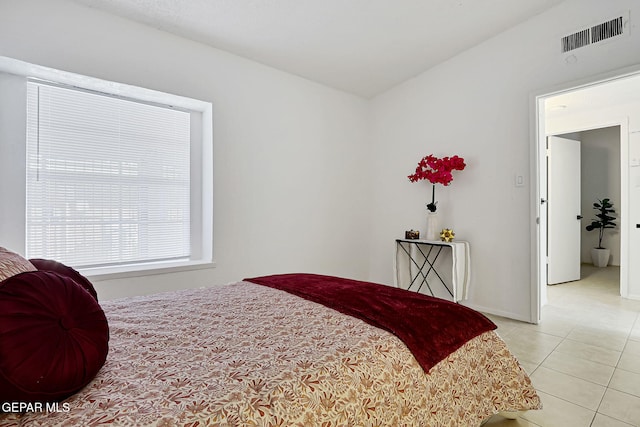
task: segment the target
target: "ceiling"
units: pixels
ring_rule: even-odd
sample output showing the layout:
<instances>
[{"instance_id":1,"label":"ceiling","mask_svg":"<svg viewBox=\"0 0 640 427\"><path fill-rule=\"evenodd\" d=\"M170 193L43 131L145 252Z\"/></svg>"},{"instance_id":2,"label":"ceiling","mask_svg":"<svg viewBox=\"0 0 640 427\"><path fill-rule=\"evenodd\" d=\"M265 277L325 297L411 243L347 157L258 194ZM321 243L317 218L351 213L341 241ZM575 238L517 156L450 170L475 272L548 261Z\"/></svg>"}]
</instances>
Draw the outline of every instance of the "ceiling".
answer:
<instances>
[{"instance_id":1,"label":"ceiling","mask_svg":"<svg viewBox=\"0 0 640 427\"><path fill-rule=\"evenodd\" d=\"M337 89L370 98L489 38L558 4L564 0L285 0L74 0L79 3L194 40Z\"/></svg>"}]
</instances>

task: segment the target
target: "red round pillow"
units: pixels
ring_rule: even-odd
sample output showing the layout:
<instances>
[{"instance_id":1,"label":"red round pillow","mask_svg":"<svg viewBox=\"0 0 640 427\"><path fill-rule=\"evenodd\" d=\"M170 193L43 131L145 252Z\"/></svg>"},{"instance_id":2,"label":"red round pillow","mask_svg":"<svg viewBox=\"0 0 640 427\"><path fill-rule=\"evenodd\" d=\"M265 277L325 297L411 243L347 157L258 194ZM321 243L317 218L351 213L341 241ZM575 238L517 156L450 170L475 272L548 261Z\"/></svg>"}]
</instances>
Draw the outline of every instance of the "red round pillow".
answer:
<instances>
[{"instance_id":1,"label":"red round pillow","mask_svg":"<svg viewBox=\"0 0 640 427\"><path fill-rule=\"evenodd\" d=\"M71 278L88 291L97 301L98 299L97 293L91 282L74 269L59 262L53 260L41 259L30 259L29 261L35 266L37 270L44 271L51 271L64 276L68 276Z\"/></svg>"},{"instance_id":2,"label":"red round pillow","mask_svg":"<svg viewBox=\"0 0 640 427\"><path fill-rule=\"evenodd\" d=\"M104 312L93 297L70 277L51 272L35 271L22 273L0 282L0 402L48 402L61 400L77 392L93 379L105 362L108 351L109 330Z\"/></svg>"}]
</instances>

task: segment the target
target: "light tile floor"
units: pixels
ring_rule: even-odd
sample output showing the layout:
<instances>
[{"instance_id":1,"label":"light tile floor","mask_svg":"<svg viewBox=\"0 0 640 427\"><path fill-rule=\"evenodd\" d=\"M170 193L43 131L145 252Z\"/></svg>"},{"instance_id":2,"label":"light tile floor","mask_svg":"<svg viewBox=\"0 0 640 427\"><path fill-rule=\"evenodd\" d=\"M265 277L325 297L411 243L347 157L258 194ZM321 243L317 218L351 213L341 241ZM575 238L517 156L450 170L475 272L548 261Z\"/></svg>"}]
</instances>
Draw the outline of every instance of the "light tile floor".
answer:
<instances>
[{"instance_id":1,"label":"light tile floor","mask_svg":"<svg viewBox=\"0 0 640 427\"><path fill-rule=\"evenodd\" d=\"M619 267L597 268L583 263L581 280L548 287L549 304L543 307L541 324L533 325L495 316L489 316L498 326L498 332L530 376L543 402L543 410L525 412L518 420L507 420L499 416L492 417L483 427L511 426L570 427L619 427L640 426L640 302L619 297Z\"/></svg>"}]
</instances>

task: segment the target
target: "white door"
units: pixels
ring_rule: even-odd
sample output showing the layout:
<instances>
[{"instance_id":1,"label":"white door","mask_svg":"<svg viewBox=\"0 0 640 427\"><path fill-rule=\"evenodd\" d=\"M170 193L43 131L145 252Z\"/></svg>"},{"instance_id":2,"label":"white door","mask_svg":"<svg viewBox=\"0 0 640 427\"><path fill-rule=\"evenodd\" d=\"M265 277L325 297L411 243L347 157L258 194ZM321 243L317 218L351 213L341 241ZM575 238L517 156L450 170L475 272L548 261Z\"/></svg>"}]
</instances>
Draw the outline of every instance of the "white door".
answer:
<instances>
[{"instance_id":1,"label":"white door","mask_svg":"<svg viewBox=\"0 0 640 427\"><path fill-rule=\"evenodd\" d=\"M554 284L578 280L580 279L580 241L581 231L580 162L580 141L551 136L548 140L548 236L548 257L547 284Z\"/></svg>"}]
</instances>

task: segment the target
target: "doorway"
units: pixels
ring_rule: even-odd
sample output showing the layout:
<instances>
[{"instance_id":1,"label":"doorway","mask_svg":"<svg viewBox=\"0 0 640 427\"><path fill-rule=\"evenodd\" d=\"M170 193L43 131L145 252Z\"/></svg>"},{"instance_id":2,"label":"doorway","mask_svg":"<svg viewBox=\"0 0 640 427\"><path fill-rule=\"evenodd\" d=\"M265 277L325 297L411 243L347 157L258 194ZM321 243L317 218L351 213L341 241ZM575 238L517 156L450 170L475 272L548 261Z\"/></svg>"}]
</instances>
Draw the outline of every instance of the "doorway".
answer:
<instances>
[{"instance_id":1,"label":"doorway","mask_svg":"<svg viewBox=\"0 0 640 427\"><path fill-rule=\"evenodd\" d=\"M585 276L583 267L593 264L591 249L601 246L609 251L607 265L620 267L620 237L619 228L605 230L601 242L598 230L587 230L586 226L597 219L594 204L607 198L615 210L613 222L618 225L621 191L620 125L605 128L591 129L566 134L549 136L547 140L548 156L548 202L547 206L548 224L548 250L547 285L553 285L580 280ZM616 284L619 293L619 278Z\"/></svg>"},{"instance_id":2,"label":"doorway","mask_svg":"<svg viewBox=\"0 0 640 427\"><path fill-rule=\"evenodd\" d=\"M638 215L640 192L633 183L640 168L634 168L636 155L640 156L640 145L628 145L636 133L640 138L640 90L640 72L637 68L626 73L619 72L608 77L594 78L590 83L570 86L565 89L543 94L535 98L535 121L532 157L532 165L536 189L532 193L532 224L532 323L540 322L541 307L547 301L547 264L548 226L547 207L548 193L546 139L547 135L575 134L603 128L616 128L619 133L619 166L620 199L616 210L618 214L620 282L619 288L621 296L635 298L640 289L632 289L634 295L629 295L629 281L631 276L640 278L640 270L629 266L629 253L640 249L639 233L632 233L630 213ZM591 195L584 197L587 208L582 207L582 215L587 221L593 217ZM588 242L593 236L581 236ZM581 258L585 250L581 247Z\"/></svg>"}]
</instances>

